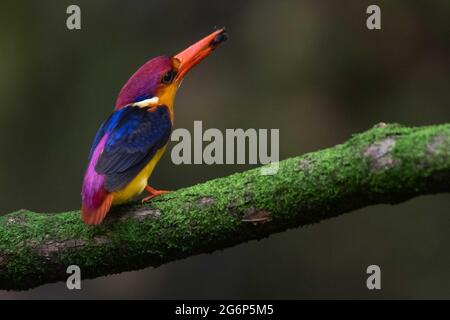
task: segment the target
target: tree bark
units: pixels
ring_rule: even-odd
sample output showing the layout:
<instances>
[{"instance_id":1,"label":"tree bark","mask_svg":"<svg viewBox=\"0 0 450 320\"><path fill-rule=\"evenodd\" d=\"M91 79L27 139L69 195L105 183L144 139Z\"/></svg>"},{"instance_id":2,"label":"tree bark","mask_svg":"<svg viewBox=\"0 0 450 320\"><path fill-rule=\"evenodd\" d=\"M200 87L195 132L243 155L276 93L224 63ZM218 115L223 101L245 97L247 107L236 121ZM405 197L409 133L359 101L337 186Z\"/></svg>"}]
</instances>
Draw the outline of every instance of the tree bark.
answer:
<instances>
[{"instance_id":1,"label":"tree bark","mask_svg":"<svg viewBox=\"0 0 450 320\"><path fill-rule=\"evenodd\" d=\"M419 195L450 191L450 124L410 128L395 124L388 125L381 123L368 131L354 136L345 143L334 147L281 161L278 173L274 175L262 175L259 168L185 188L157 198L145 204L137 203L114 208L101 226L87 226L82 223L79 210L54 214L34 212L23 210L0 216L0 288L17 290L30 288L47 283L65 280L68 276L65 271L69 265L79 265L83 279L159 265L174 260L197 254L210 252L299 226L314 223L369 205L383 203L398 203Z\"/></svg>"}]
</instances>

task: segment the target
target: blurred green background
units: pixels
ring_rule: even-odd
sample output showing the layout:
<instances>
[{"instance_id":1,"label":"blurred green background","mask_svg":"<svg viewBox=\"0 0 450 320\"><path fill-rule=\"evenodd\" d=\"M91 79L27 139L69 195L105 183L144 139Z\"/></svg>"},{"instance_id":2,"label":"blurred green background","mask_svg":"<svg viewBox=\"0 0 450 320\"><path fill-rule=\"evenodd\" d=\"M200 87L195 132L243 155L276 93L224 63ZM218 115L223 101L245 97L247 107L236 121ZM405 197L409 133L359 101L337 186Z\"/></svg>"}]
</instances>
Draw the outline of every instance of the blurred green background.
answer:
<instances>
[{"instance_id":1,"label":"blurred green background","mask_svg":"<svg viewBox=\"0 0 450 320\"><path fill-rule=\"evenodd\" d=\"M188 75L176 98L175 126L192 130L194 120L202 120L205 128L279 128L281 159L338 144L379 122L398 122L412 126L448 122L450 118L450 1L375 1L382 9L382 31L369 31L366 27L366 7L374 1L245 1L241 2L201 1L7 1L0 3L0 196L0 213L26 208L36 211L55 212L79 208L81 183L91 142L100 123L109 115L120 87L139 66L153 56L176 53L218 26L226 26L231 39ZM203 254L159 267L83 281L81 291L68 291L64 283L50 284L25 292L0 292L0 298L366 298L450 298L450 220L448 216L450 196L446 194L418 198L396 206L382 205L371 207L308 227L292 230L208 255ZM155 171L151 181L156 188L175 189L246 169L251 166L173 165L167 153ZM66 27L66 7L71 4L80 5L82 13L82 30L69 32ZM382 291L366 290L366 266L379 264L382 271Z\"/></svg>"}]
</instances>

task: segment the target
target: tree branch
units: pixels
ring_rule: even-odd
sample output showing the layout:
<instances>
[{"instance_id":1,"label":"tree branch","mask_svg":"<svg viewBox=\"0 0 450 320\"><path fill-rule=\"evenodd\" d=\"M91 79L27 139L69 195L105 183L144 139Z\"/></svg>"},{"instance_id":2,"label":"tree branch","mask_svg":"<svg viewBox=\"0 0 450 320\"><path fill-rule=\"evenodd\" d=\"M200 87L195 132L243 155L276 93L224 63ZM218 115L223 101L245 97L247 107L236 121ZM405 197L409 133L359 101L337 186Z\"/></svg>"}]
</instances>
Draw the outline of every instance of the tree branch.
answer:
<instances>
[{"instance_id":1,"label":"tree branch","mask_svg":"<svg viewBox=\"0 0 450 320\"><path fill-rule=\"evenodd\" d=\"M280 231L312 223L372 204L401 202L418 195L450 191L450 124L424 127L409 128L398 125L380 124L366 132L354 136L344 144L332 148L281 161L278 174L270 176L261 175L258 168L187 188L159 197L144 205L137 203L116 208L99 227L86 226L81 222L79 210L55 214L36 213L24 210L0 216L0 289L27 289L43 284L67 279L66 268L74 264L81 268L83 278L89 278L152 266L157 266L170 261L231 246L254 239L258 239Z\"/></svg>"}]
</instances>

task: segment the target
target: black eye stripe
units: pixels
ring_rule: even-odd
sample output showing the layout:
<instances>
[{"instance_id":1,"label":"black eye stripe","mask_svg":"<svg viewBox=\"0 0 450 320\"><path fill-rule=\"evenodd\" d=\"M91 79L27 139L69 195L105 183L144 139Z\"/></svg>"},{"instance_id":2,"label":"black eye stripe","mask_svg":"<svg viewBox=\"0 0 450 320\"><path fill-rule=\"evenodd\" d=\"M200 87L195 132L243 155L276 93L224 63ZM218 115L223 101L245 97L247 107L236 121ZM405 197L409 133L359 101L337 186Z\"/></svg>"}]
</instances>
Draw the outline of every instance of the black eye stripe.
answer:
<instances>
[{"instance_id":1,"label":"black eye stripe","mask_svg":"<svg viewBox=\"0 0 450 320\"><path fill-rule=\"evenodd\" d=\"M166 84L170 84L174 79L176 75L176 71L172 70L171 70L167 72L162 76L161 83Z\"/></svg>"}]
</instances>

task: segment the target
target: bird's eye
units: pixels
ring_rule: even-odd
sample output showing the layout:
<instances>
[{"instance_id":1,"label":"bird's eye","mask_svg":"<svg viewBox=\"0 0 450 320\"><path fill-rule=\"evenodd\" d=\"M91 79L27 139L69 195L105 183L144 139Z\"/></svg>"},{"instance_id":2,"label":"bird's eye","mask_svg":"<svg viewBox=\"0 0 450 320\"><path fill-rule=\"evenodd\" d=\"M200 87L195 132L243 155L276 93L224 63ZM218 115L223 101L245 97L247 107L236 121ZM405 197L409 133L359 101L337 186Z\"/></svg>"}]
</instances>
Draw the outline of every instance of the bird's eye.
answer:
<instances>
[{"instance_id":1,"label":"bird's eye","mask_svg":"<svg viewBox=\"0 0 450 320\"><path fill-rule=\"evenodd\" d=\"M171 71L166 72L162 78L161 81L161 83L166 84L171 84L174 79L176 75L176 71L173 70L169 70Z\"/></svg>"}]
</instances>

